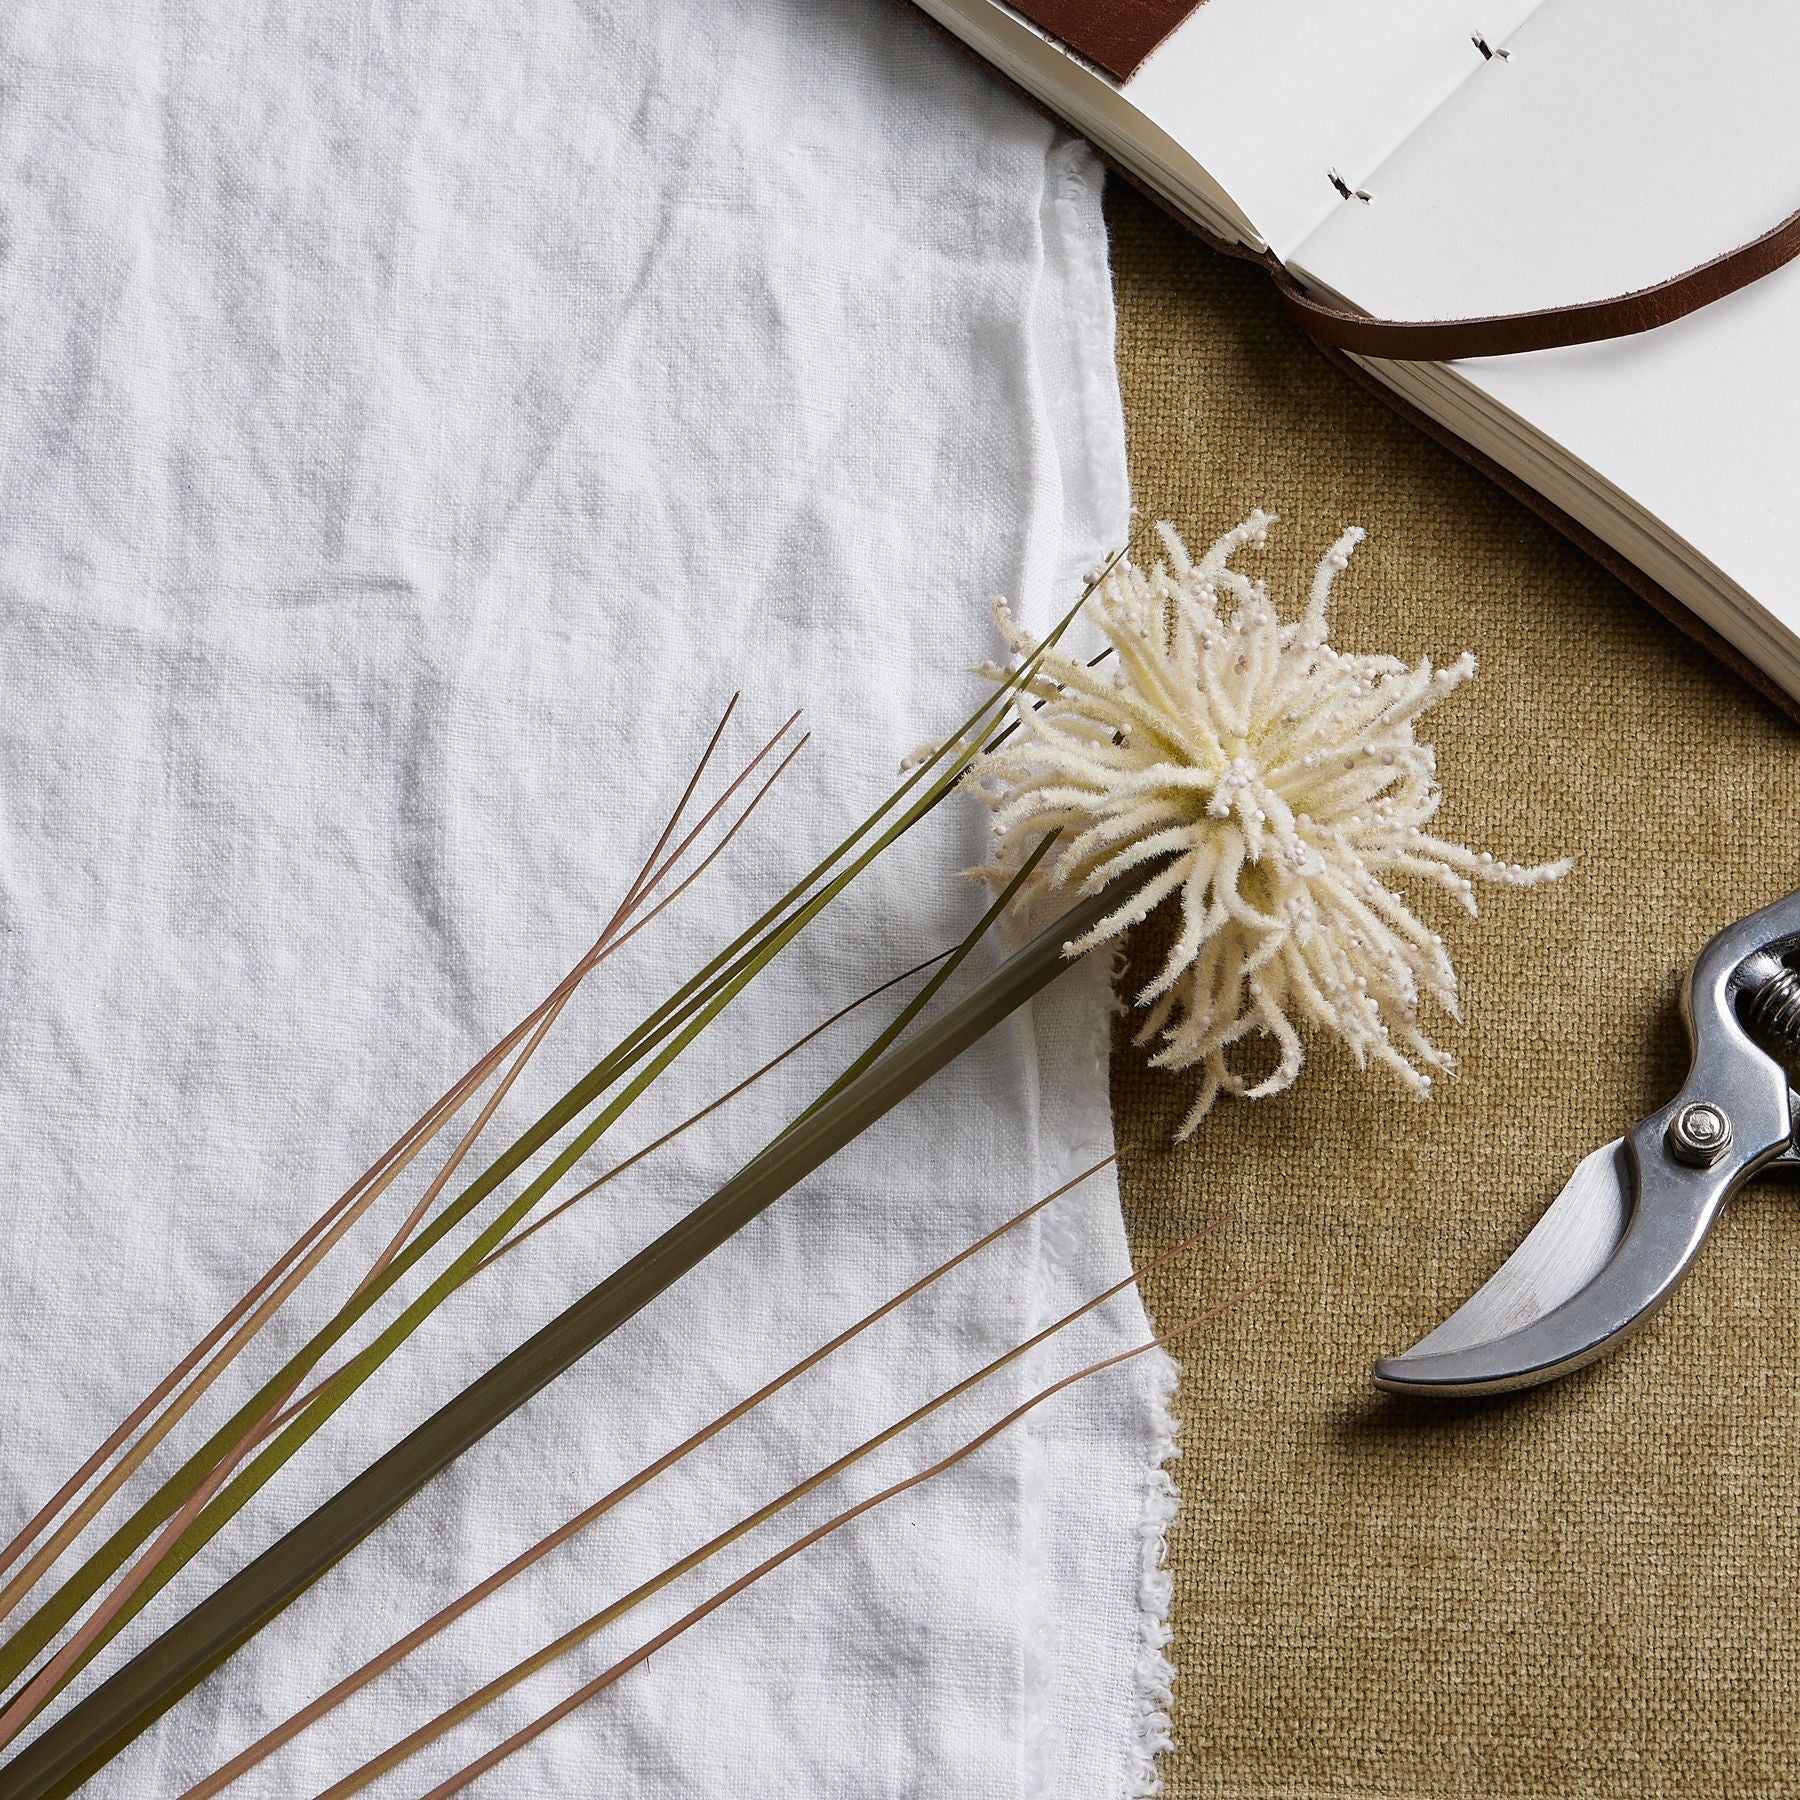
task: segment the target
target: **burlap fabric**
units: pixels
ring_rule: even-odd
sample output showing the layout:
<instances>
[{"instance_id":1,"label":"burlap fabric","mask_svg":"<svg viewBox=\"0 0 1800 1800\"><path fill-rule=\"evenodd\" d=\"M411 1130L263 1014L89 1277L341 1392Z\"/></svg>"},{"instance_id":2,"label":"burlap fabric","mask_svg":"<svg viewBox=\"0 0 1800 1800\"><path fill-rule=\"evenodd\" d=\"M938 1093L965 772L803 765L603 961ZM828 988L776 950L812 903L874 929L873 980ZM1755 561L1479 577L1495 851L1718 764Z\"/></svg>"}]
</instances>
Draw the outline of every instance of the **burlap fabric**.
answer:
<instances>
[{"instance_id":1,"label":"burlap fabric","mask_svg":"<svg viewBox=\"0 0 1800 1800\"><path fill-rule=\"evenodd\" d=\"M1462 1072L1424 1105L1325 1046L1289 1097L1219 1110L1189 1145L1170 1147L1188 1087L1122 1052L1114 1081L1129 1222L1145 1255L1221 1214L1240 1221L1148 1290L1160 1319L1270 1272L1278 1281L1182 1351L1183 1513L1169 1552L1176 1579L1177 1745L1164 1770L1177 1800L1334 1800L1338 1796L1774 1796L1800 1793L1800 1398L1800 1188L1768 1180L1734 1207L1676 1300L1644 1337L1595 1369L1512 1403L1424 1411L1378 1397L1366 1380L1371 1355L1403 1347L1488 1276L1582 1155L1674 1089L1686 1060L1673 983L1716 927L1800 884L1800 733L1535 519L1337 374L1302 342L1262 276L1199 247L1117 183L1110 199L1124 387L1139 507L1204 541L1260 503L1282 513L1269 564L1296 583L1344 523L1371 533L1338 587L1338 640L1402 655L1477 653L1481 677L1427 720L1449 794L1445 831L1513 858L1575 854L1577 873L1550 891L1489 893L1481 922L1440 914L1462 976L1466 1024L1443 1027Z\"/></svg>"}]
</instances>

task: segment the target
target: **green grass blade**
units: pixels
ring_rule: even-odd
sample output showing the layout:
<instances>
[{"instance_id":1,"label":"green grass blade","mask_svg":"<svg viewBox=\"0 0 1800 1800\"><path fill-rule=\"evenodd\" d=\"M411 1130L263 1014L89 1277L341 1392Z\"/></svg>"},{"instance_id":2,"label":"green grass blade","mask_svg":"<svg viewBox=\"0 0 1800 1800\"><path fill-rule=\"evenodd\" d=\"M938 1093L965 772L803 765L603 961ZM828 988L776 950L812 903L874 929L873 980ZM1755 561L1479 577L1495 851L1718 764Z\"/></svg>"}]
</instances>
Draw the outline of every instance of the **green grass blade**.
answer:
<instances>
[{"instance_id":1,"label":"green grass blade","mask_svg":"<svg viewBox=\"0 0 1800 1800\"><path fill-rule=\"evenodd\" d=\"M910 1024L934 998L1005 911L1060 833L1050 832L1041 841L989 907L941 965L852 1063L785 1129L790 1132L865 1072L902 1036Z\"/></svg>"}]
</instances>

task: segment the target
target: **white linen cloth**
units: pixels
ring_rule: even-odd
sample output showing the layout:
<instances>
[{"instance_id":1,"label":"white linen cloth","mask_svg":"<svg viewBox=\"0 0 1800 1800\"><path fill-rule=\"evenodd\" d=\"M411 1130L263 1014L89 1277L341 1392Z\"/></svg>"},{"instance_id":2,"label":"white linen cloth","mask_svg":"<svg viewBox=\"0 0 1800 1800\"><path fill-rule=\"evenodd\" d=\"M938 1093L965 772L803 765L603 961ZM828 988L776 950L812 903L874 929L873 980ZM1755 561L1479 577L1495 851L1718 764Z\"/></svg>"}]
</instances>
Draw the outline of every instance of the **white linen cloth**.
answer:
<instances>
[{"instance_id":1,"label":"white linen cloth","mask_svg":"<svg viewBox=\"0 0 1800 1800\"><path fill-rule=\"evenodd\" d=\"M496 1148L886 792L902 753L962 715L993 642L984 598L1003 590L1041 627L1126 529L1127 500L1096 164L886 0L227 7L186 0L123 9L18 0L0 16L0 367L0 942L0 1527L8 1534L313 1215L582 952L637 865L728 694L746 693L736 752L802 705L815 740L743 839L693 893L584 989L488 1140ZM492 1793L858 1800L1144 1794L1159 1728L1158 1548L1168 1364L1152 1357L1067 1396L951 1475L874 1514L750 1591L488 1779ZM1091 969L1000 1030L465 1457L92 1785L132 1799L176 1793L332 1680L803 1351L1110 1147L1102 973ZM701 1452L240 1785L246 1795L310 1791L1125 1269L1115 1189L1099 1179ZM108 1668L731 1172L867 1038L875 1008L762 1089L617 1183L450 1303L107 1654ZM865 987L958 937L982 902L956 872L979 858L984 821L959 799L850 893L608 1140L616 1158ZM962 1440L1052 1374L1146 1333L1132 1294L533 1681L376 1790L415 1794L800 1530ZM354 1256L259 1347L258 1379L348 1288ZM384 1239L418 1185L380 1210Z\"/></svg>"}]
</instances>

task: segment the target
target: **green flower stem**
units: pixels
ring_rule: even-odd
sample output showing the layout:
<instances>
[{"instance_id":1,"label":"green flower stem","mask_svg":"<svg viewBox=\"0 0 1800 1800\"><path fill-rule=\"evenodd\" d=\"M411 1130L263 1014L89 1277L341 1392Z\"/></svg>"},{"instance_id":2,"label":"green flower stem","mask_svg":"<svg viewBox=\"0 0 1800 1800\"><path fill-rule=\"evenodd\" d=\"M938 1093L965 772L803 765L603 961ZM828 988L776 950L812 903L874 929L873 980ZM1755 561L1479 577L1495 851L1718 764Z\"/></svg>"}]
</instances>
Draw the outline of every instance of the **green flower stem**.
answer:
<instances>
[{"instance_id":1,"label":"green flower stem","mask_svg":"<svg viewBox=\"0 0 1800 1800\"><path fill-rule=\"evenodd\" d=\"M796 1128L873 1066L933 999L1007 909L1060 834L1050 830L1024 861L973 928L862 1052L784 1130L783 1136Z\"/></svg>"},{"instance_id":2,"label":"green flower stem","mask_svg":"<svg viewBox=\"0 0 1800 1800\"><path fill-rule=\"evenodd\" d=\"M966 999L886 1056L791 1132L777 1139L726 1184L459 1394L77 1704L0 1771L9 1800L69 1795L380 1525L442 1469L793 1187L1062 972L1065 945L1093 925L1117 899L1110 890L1084 901L1007 960Z\"/></svg>"}]
</instances>

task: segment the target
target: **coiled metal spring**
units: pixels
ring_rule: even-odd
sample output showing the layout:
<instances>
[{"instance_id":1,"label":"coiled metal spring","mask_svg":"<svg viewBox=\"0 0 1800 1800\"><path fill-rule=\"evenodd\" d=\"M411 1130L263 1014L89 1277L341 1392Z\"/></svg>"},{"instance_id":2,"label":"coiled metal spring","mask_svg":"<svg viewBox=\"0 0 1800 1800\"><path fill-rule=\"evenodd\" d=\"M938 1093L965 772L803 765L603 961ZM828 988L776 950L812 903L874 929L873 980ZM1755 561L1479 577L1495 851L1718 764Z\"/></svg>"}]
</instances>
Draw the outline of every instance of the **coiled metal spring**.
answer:
<instances>
[{"instance_id":1,"label":"coiled metal spring","mask_svg":"<svg viewBox=\"0 0 1800 1800\"><path fill-rule=\"evenodd\" d=\"M1796 1052L1800 1052L1800 974L1765 950L1745 962L1739 979L1743 983L1740 1014L1746 1025L1780 1041Z\"/></svg>"}]
</instances>

